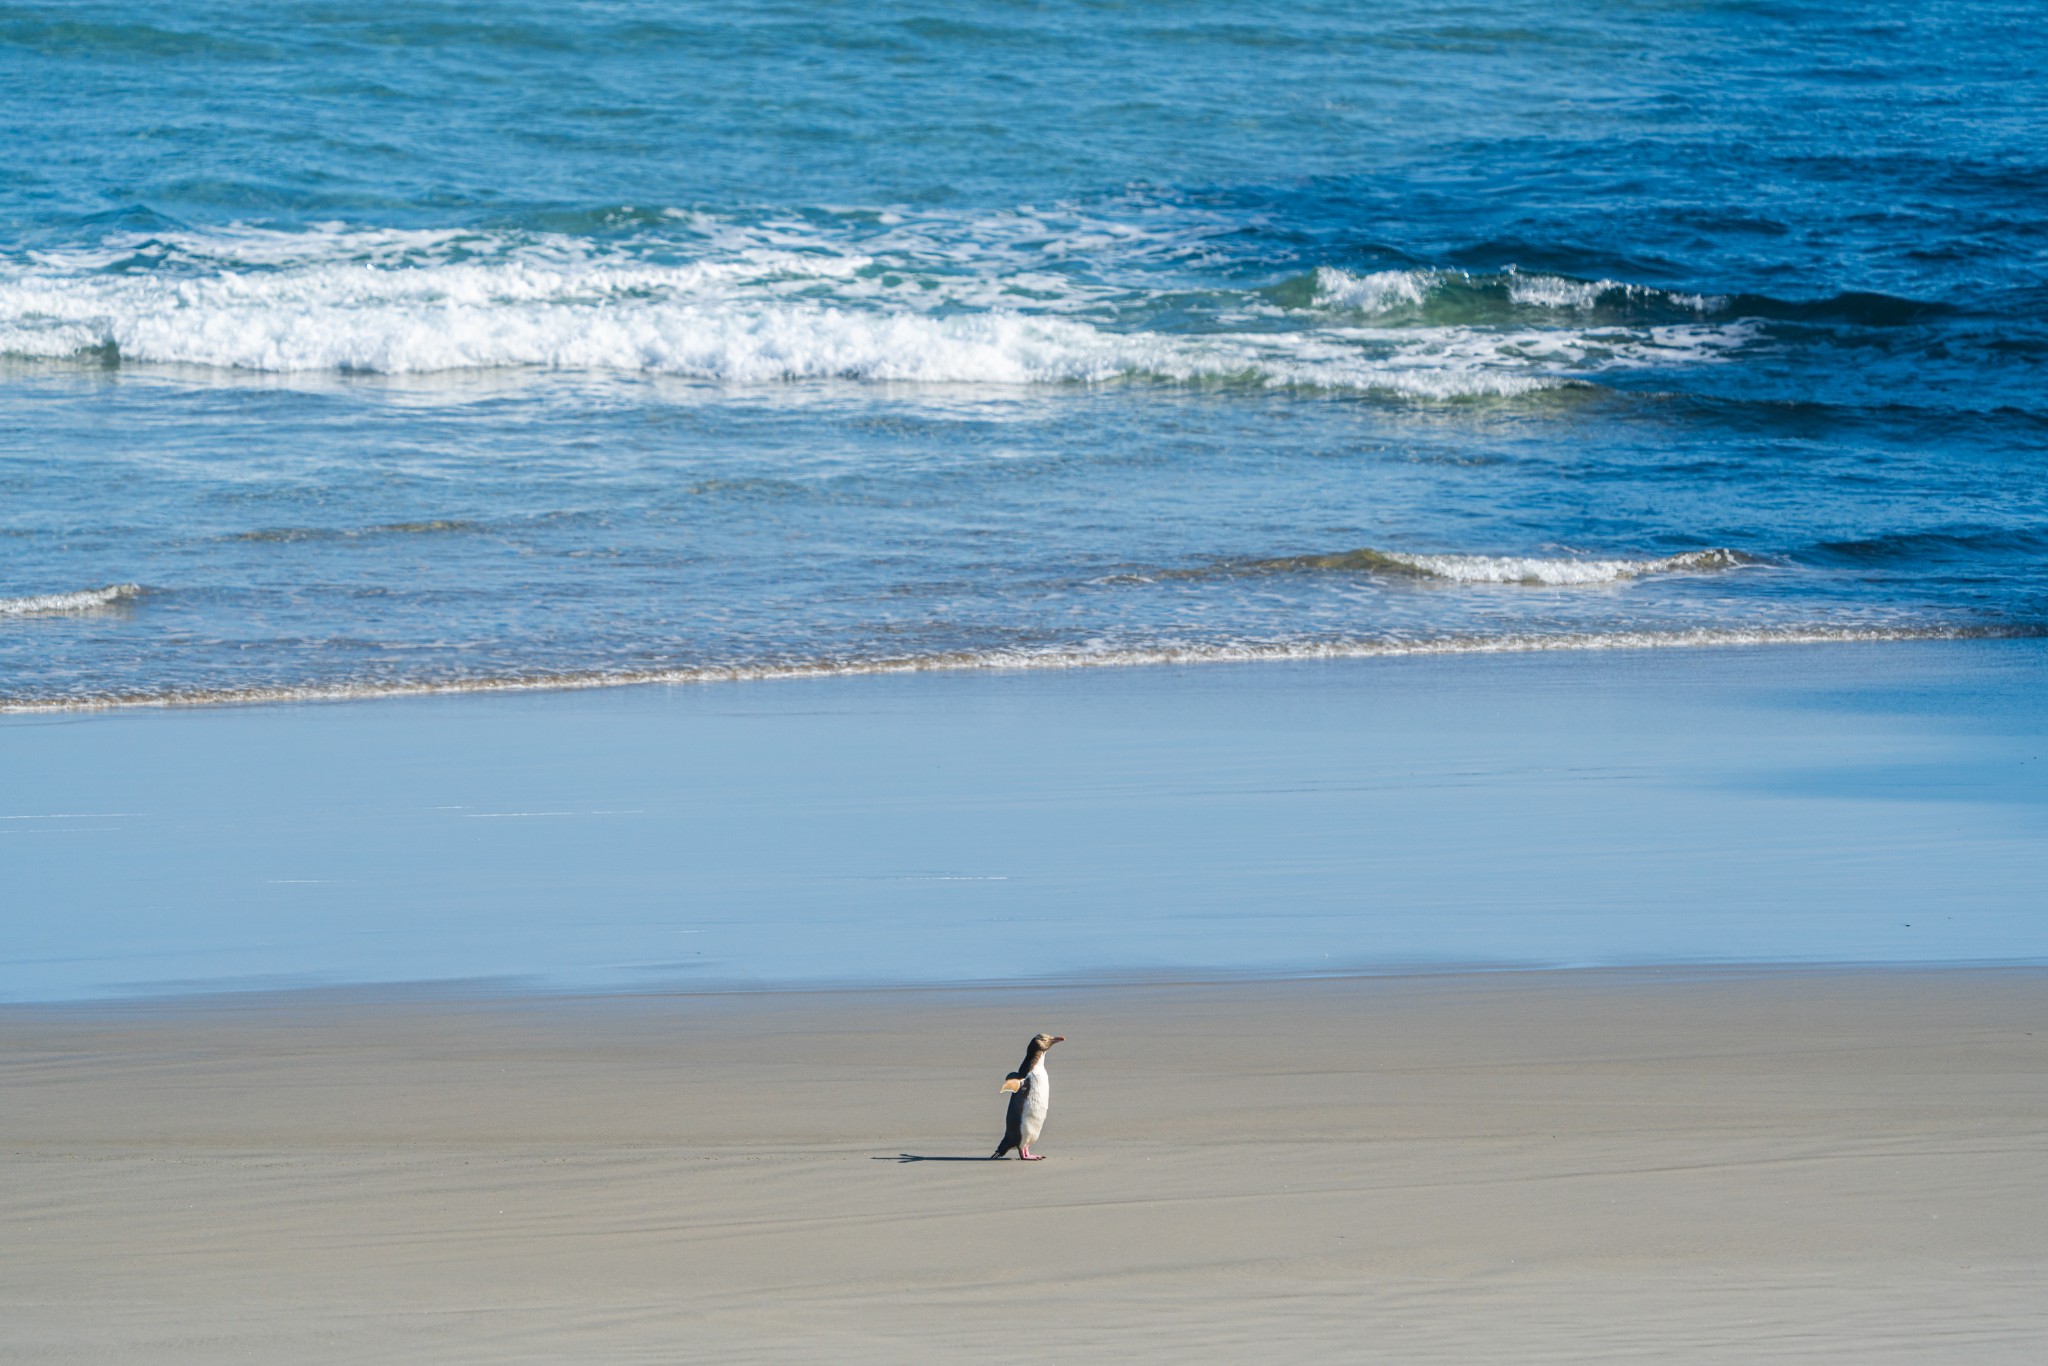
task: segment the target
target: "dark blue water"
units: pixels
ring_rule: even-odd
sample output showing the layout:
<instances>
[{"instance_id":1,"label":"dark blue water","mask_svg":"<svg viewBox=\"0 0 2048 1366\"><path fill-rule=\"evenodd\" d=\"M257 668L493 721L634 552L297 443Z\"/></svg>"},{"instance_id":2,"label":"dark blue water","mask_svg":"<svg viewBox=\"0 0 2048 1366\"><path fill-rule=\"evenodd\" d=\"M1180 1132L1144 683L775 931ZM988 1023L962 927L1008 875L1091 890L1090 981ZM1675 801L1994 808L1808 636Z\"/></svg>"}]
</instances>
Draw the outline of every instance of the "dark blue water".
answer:
<instances>
[{"instance_id":1,"label":"dark blue water","mask_svg":"<svg viewBox=\"0 0 2048 1366\"><path fill-rule=\"evenodd\" d=\"M15 705L800 670L2026 633L2048 621L2048 40L2021 4L1355 5L386 5L0 4L0 700Z\"/></svg>"}]
</instances>

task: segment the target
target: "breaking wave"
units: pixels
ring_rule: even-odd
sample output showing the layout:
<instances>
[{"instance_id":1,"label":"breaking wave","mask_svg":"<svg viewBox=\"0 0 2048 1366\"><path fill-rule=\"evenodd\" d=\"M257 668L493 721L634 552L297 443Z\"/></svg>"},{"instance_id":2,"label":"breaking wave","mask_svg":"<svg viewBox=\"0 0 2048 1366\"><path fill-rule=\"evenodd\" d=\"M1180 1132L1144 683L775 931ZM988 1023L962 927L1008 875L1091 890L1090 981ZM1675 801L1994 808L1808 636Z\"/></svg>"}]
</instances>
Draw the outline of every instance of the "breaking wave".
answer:
<instances>
[{"instance_id":1,"label":"breaking wave","mask_svg":"<svg viewBox=\"0 0 2048 1366\"><path fill-rule=\"evenodd\" d=\"M1757 294L1702 294L1610 279L1586 279L1511 269L1490 273L1431 268L1356 272L1324 266L1311 274L1276 285L1269 293L1283 307L1371 315L1378 321L1501 322L1559 316L1576 324L1599 323L1620 326L1717 321L1820 323L1872 328L1909 326L1956 313L1955 306L1864 291L1850 291L1809 299L1783 299Z\"/></svg>"},{"instance_id":2,"label":"breaking wave","mask_svg":"<svg viewBox=\"0 0 2048 1366\"><path fill-rule=\"evenodd\" d=\"M59 593L5 598L0 598L0 618L76 614L87 613L106 609L134 599L142 593L142 588L135 584L120 584L98 588Z\"/></svg>"},{"instance_id":3,"label":"breaking wave","mask_svg":"<svg viewBox=\"0 0 2048 1366\"><path fill-rule=\"evenodd\" d=\"M1660 315L1677 322L1727 313L1732 301L1725 297L1680 292L1608 279L1586 280L1547 274L1527 274L1512 270L1491 274L1425 268L1357 273L1325 266L1294 287L1281 286L1281 296L1312 307L1380 314L1414 311L1471 317L1488 311L1531 310L1598 312L1635 318Z\"/></svg>"},{"instance_id":4,"label":"breaking wave","mask_svg":"<svg viewBox=\"0 0 2048 1366\"><path fill-rule=\"evenodd\" d=\"M1759 564L1756 558L1731 549L1711 548L1652 559L1493 556L1462 554L1414 554L1364 548L1333 554L1295 556L1254 561L1239 567L1248 572L1352 571L1471 584L1566 586L1609 584L1654 575L1676 573L1705 573Z\"/></svg>"},{"instance_id":5,"label":"breaking wave","mask_svg":"<svg viewBox=\"0 0 2048 1366\"><path fill-rule=\"evenodd\" d=\"M480 693L787 680L822 677L978 671L1009 671L1562 652L1783 646L1942 640L2030 638L2043 633L2033 627L1816 625L1422 637L1001 649L887 657L609 671L590 670L442 680L386 680L314 684L0 699L0 713L353 700Z\"/></svg>"},{"instance_id":6,"label":"breaking wave","mask_svg":"<svg viewBox=\"0 0 2048 1366\"><path fill-rule=\"evenodd\" d=\"M252 372L406 374L512 368L661 374L736 385L823 379L932 384L1090 384L1128 380L1393 393L1413 397L1509 396L1584 382L1610 370L1710 363L1753 339L1741 320L1710 323L1681 308L1670 317L1464 317L1455 306L1389 326L1360 324L1395 307L1488 290L1559 311L1575 287L1602 302L1640 287L1513 275L1489 283L1432 271L1315 274L1312 317L1285 306L1289 289L1188 291L1180 281L1141 275L1120 285L1046 265L1046 246L1008 243L1005 224L974 224L990 242L936 242L930 234L847 240L817 233L705 230L689 242L628 246L546 234L246 231L142 240L0 261L0 353L21 358L200 366Z\"/></svg>"}]
</instances>

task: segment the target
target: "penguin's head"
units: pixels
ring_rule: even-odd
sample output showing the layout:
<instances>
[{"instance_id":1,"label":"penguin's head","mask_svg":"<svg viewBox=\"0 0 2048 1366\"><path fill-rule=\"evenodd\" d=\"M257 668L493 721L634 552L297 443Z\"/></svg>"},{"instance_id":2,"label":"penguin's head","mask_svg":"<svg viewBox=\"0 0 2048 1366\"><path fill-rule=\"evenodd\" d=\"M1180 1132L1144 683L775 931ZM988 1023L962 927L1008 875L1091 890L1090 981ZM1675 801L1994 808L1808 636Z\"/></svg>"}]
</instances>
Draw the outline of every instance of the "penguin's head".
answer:
<instances>
[{"instance_id":1,"label":"penguin's head","mask_svg":"<svg viewBox=\"0 0 2048 1366\"><path fill-rule=\"evenodd\" d=\"M1045 1051L1055 1044L1065 1041L1065 1036L1045 1034L1041 1033L1032 1040L1031 1047L1038 1051Z\"/></svg>"}]
</instances>

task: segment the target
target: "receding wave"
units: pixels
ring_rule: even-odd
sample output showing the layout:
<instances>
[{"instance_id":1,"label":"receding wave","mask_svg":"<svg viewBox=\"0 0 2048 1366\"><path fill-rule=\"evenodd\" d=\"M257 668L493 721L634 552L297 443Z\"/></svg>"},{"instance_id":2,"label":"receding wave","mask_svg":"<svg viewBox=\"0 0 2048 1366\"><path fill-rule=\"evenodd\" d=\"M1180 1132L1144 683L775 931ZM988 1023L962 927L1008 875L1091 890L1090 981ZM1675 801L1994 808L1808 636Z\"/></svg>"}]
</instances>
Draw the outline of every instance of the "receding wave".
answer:
<instances>
[{"instance_id":1,"label":"receding wave","mask_svg":"<svg viewBox=\"0 0 2048 1366\"><path fill-rule=\"evenodd\" d=\"M132 600L142 593L142 588L135 584L118 584L97 588L47 594L0 598L0 618L78 614L104 610Z\"/></svg>"},{"instance_id":2,"label":"receding wave","mask_svg":"<svg viewBox=\"0 0 2048 1366\"><path fill-rule=\"evenodd\" d=\"M1726 548L1705 549L1656 558L1521 557L1462 554L1417 554L1362 548L1333 554L1314 554L1258 560L1231 567L1226 572L1275 573L1329 571L1367 573L1469 584L1548 586L1599 585L1662 574L1714 572L1762 563L1754 557Z\"/></svg>"},{"instance_id":3,"label":"receding wave","mask_svg":"<svg viewBox=\"0 0 2048 1366\"><path fill-rule=\"evenodd\" d=\"M2001 626L1814 626L1660 629L1626 631L1174 644L965 651L921 655L631 670L588 670L437 680L387 680L42 697L21 696L0 700L0 712L69 711L348 700L656 685L679 685L968 671L1015 671L1587 651L1725 648L2038 637L2041 628Z\"/></svg>"}]
</instances>

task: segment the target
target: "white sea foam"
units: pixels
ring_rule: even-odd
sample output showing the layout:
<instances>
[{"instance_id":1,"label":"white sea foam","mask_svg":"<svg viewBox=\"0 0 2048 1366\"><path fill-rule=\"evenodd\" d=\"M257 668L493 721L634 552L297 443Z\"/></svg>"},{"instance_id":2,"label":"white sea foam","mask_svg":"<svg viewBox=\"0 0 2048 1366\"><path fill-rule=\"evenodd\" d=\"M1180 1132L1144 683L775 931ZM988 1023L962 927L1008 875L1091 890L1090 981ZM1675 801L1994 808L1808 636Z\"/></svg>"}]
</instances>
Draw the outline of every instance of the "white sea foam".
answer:
<instances>
[{"instance_id":1,"label":"white sea foam","mask_svg":"<svg viewBox=\"0 0 2048 1366\"><path fill-rule=\"evenodd\" d=\"M1395 270L1358 274L1331 267L1321 267L1315 273L1316 299L1320 304L1371 313L1382 312L1401 306L1420 306L1441 280L1439 272L1423 270Z\"/></svg>"},{"instance_id":2,"label":"white sea foam","mask_svg":"<svg viewBox=\"0 0 2048 1366\"><path fill-rule=\"evenodd\" d=\"M1192 249L1183 238L1110 224L1047 224L1025 213L974 225L915 223L836 238L809 222L695 223L690 243L628 248L559 235L344 230L170 234L0 262L0 353L37 358L81 357L259 372L408 374L513 368L666 374L733 385L820 379L947 384L1098 383L1122 379L1388 392L1427 398L1518 394L1583 381L1612 369L1711 362L1751 339L1744 325L1641 327L1312 326L1290 330L1157 331L1137 324L1150 314L1149 291L1043 266L1047 256L1108 250L1175 257ZM1421 303L1441 278L1433 271L1398 271L1359 276L1325 269L1317 287L1356 312ZM1236 305L1225 291L1216 318L1252 320L1272 308L1249 293Z\"/></svg>"},{"instance_id":3,"label":"white sea foam","mask_svg":"<svg viewBox=\"0 0 2048 1366\"><path fill-rule=\"evenodd\" d=\"M1360 274L1333 267L1321 267L1315 272L1314 297L1317 306L1376 313L1423 306L1433 295L1455 285L1474 292L1505 290L1508 301L1525 307L1583 311L1607 300L1657 304L1698 313L1710 312L1726 302L1718 298L1607 279L1587 280L1510 270L1500 275L1482 275L1426 269L1392 270Z\"/></svg>"},{"instance_id":4,"label":"white sea foam","mask_svg":"<svg viewBox=\"0 0 2048 1366\"><path fill-rule=\"evenodd\" d=\"M1582 309L1591 307L1611 295L1630 301L1658 302L1699 312L1708 312L1723 302L1713 297L1660 290L1653 287L1604 279L1589 281L1546 275L1509 274L1508 295L1513 302L1526 306L1560 309Z\"/></svg>"},{"instance_id":5,"label":"white sea foam","mask_svg":"<svg viewBox=\"0 0 2048 1366\"><path fill-rule=\"evenodd\" d=\"M273 372L337 371L399 374L513 367L660 373L734 384L806 379L999 384L1099 382L1132 377L1401 392L1426 396L1521 393L1569 382L1572 375L1546 373L1515 350L1529 339L1401 337L1376 347L1340 337L1231 335L1191 338L1154 333L1120 333L1068 319L1014 313L928 314L797 304L734 306L626 299L598 309L567 300L544 303L386 300L370 306L271 299L259 304L190 300L185 307L116 309L33 329L0 327L0 348L22 355L67 356L112 347L124 360Z\"/></svg>"},{"instance_id":6,"label":"white sea foam","mask_svg":"<svg viewBox=\"0 0 2048 1366\"><path fill-rule=\"evenodd\" d=\"M1614 285L1608 281L1587 281L1548 276L1516 276L1510 279L1508 290L1510 300L1519 304L1555 308L1584 308L1593 304Z\"/></svg>"},{"instance_id":7,"label":"white sea foam","mask_svg":"<svg viewBox=\"0 0 2048 1366\"><path fill-rule=\"evenodd\" d=\"M0 349L19 355L60 357L113 349L123 360L272 372L338 371L395 374L512 367L661 373L736 384L803 379L1019 384L1102 381L1131 377L1398 392L1431 397L1524 393L1573 381L1572 369L1647 362L1651 351L1702 353L1707 347L1668 340L1483 333L1446 329L1192 336L1116 331L1073 319L1012 312L935 314L804 303L717 302L642 297L586 280L580 294L541 299L530 271L492 282L498 297L483 300L485 285L465 277L437 299L420 279L403 279L381 296L319 297L299 279L280 289L246 278L182 286L173 299L106 297L90 289L0 284Z\"/></svg>"},{"instance_id":8,"label":"white sea foam","mask_svg":"<svg viewBox=\"0 0 2048 1366\"><path fill-rule=\"evenodd\" d=\"M133 599L143 591L137 584L119 584L99 588L67 592L17 597L0 598L0 618L87 613L105 609Z\"/></svg>"},{"instance_id":9,"label":"white sea foam","mask_svg":"<svg viewBox=\"0 0 2048 1366\"><path fill-rule=\"evenodd\" d=\"M1109 644L1038 649L1000 649L908 656L637 670L565 672L438 681L412 680L0 699L0 713L94 710L364 699L387 697L768 681L822 677L974 671L1011 671L1554 652L1750 647L2000 638L2034 634L2016 629L1949 626L1816 625L1470 636L1170 644L1134 647Z\"/></svg>"}]
</instances>

